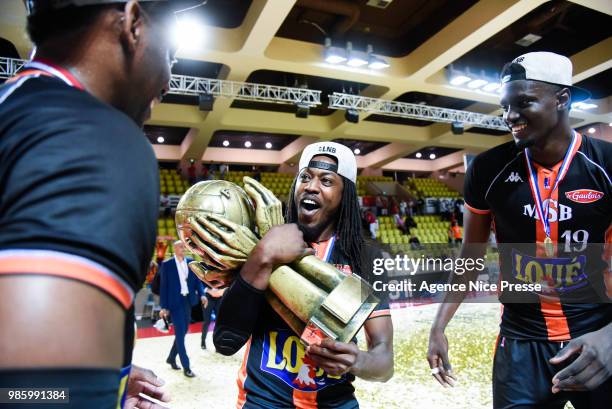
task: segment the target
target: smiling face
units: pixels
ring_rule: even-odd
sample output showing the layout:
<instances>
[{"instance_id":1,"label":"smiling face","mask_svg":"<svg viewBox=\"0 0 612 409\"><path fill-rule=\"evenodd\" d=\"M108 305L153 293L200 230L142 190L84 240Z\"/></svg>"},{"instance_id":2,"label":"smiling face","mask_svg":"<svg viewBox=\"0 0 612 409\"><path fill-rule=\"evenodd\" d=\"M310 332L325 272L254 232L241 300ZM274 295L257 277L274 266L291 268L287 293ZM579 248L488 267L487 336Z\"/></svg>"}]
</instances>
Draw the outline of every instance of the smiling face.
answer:
<instances>
[{"instance_id":1,"label":"smiling face","mask_svg":"<svg viewBox=\"0 0 612 409\"><path fill-rule=\"evenodd\" d=\"M566 89L560 89L556 86L536 81L524 80L515 80L503 85L502 90L501 105L503 109L503 118L510 128L515 142L520 149L538 144L546 139L556 127L560 126L560 105L569 103L569 94Z\"/></svg>"},{"instance_id":2,"label":"smiling face","mask_svg":"<svg viewBox=\"0 0 612 409\"><path fill-rule=\"evenodd\" d=\"M294 202L297 207L298 224L305 236L306 241L318 241L321 234L327 229L334 229L337 223L336 219L341 202L344 185L342 177L332 171L315 168L305 168L299 175L296 182L294 194ZM320 155L312 158L312 160L334 164L338 163L335 159Z\"/></svg>"}]
</instances>

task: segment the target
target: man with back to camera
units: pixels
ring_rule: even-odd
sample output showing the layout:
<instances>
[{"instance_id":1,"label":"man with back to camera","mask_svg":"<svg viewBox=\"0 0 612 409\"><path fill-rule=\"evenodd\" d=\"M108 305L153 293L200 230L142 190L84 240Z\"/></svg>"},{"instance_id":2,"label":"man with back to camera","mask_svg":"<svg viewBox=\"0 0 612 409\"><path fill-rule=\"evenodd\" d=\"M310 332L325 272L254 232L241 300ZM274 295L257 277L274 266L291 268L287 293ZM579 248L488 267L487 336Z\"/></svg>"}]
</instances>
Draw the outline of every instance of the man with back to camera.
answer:
<instances>
[{"instance_id":1,"label":"man with back to camera","mask_svg":"<svg viewBox=\"0 0 612 409\"><path fill-rule=\"evenodd\" d=\"M160 290L160 304L162 308L160 312L160 317L165 318L171 316L175 329L175 339L166 362L174 369L180 369L176 363L176 356L179 355L185 377L196 377L191 368L185 345L185 338L191 319L191 308L200 300L203 305L207 302L204 285L189 268L188 263L192 260L184 257L184 244L178 240L174 244L174 257L164 262L160 268L161 281Z\"/></svg>"},{"instance_id":2,"label":"man with back to camera","mask_svg":"<svg viewBox=\"0 0 612 409\"><path fill-rule=\"evenodd\" d=\"M138 396L140 392L167 401L167 397L157 388L163 383L150 372L134 366L126 389L134 335L133 308L134 293L143 283L154 242L159 196L158 170L155 156L140 127L150 115L151 105L167 90L175 50L166 35L175 11L200 2L148 0L137 1L28 0L28 33L37 50L35 58L21 72L0 87L0 305L4 328L0 333L0 388L60 387L69 389L69 403L56 405L63 408L116 408L125 390L130 394L126 406L159 407Z\"/></svg>"},{"instance_id":3,"label":"man with back to camera","mask_svg":"<svg viewBox=\"0 0 612 409\"><path fill-rule=\"evenodd\" d=\"M606 242L608 253L612 235L612 144L580 135L569 127L570 102L588 99L588 92L572 86L572 68L570 60L563 56L547 52L532 52L517 58L503 68L501 102L505 119L515 141L503 144L477 156L466 174L464 234L462 257L477 258L483 256L493 218L500 252L502 274L512 271L514 278L524 277L527 270L520 260L529 258L531 265L564 264L578 260L586 273L563 279L549 279L556 292L555 297L534 293L530 303L505 303L493 366L493 408L563 408L568 400L577 409L606 407L612 394L612 312L609 267L602 257ZM460 294L458 300L450 294L441 305L430 333L428 360L434 376L443 386L453 386L454 380L448 356L448 343L443 331L466 294ZM583 299L578 303L564 301L580 288L598 296ZM536 257L516 252L521 243L536 243ZM464 278L453 274L452 281Z\"/></svg>"},{"instance_id":4,"label":"man with back to camera","mask_svg":"<svg viewBox=\"0 0 612 409\"><path fill-rule=\"evenodd\" d=\"M314 254L321 259L336 265L341 271L357 274L366 279L370 278L372 259L381 256L379 251L365 244L361 231L361 224L355 184L357 171L355 156L348 147L332 142L324 142L306 146L300 160L300 172L293 183L288 206L287 224L273 227L266 233L250 254L234 283L228 288L221 302L213 337L217 352L231 356L247 343L247 349L238 378L239 393L237 408L358 408L352 383L355 376L368 380L387 382L393 372L392 323L387 303L381 303L364 324L368 346L366 351L360 350L356 344L325 340L318 346L314 345L304 348L299 338L273 310L265 300L264 293L274 266L289 263L307 254Z\"/></svg>"}]
</instances>

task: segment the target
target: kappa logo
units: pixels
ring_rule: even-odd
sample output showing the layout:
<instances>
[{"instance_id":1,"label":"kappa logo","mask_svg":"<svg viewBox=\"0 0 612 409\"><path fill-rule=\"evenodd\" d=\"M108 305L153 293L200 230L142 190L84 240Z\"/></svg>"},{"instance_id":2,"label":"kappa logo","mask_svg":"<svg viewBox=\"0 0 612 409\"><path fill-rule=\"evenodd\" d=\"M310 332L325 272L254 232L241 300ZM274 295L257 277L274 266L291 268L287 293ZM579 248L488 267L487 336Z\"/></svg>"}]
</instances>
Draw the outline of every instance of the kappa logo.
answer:
<instances>
[{"instance_id":1,"label":"kappa logo","mask_svg":"<svg viewBox=\"0 0 612 409\"><path fill-rule=\"evenodd\" d=\"M518 173L519 172L511 172L510 174L505 181L506 182L524 182Z\"/></svg>"},{"instance_id":2,"label":"kappa logo","mask_svg":"<svg viewBox=\"0 0 612 409\"><path fill-rule=\"evenodd\" d=\"M595 190L585 189L579 189L564 193L566 198L574 202L584 204L588 203L592 203L600 199L604 196L604 193Z\"/></svg>"}]
</instances>

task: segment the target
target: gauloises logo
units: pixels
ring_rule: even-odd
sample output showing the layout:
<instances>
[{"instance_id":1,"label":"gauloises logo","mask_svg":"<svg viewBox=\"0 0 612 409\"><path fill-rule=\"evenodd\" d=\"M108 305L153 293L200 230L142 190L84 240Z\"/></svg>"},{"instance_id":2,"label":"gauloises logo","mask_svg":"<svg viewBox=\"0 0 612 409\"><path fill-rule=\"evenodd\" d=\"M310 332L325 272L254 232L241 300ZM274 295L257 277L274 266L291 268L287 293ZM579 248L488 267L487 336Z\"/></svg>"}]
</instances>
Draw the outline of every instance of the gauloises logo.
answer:
<instances>
[{"instance_id":1,"label":"gauloises logo","mask_svg":"<svg viewBox=\"0 0 612 409\"><path fill-rule=\"evenodd\" d=\"M585 189L579 189L564 193L569 200L578 203L591 203L601 199L604 195L603 193L595 190Z\"/></svg>"},{"instance_id":2,"label":"gauloises logo","mask_svg":"<svg viewBox=\"0 0 612 409\"><path fill-rule=\"evenodd\" d=\"M265 334L263 346L263 352L260 366L262 370L279 378L289 386L295 389L306 391L318 391L328 386L340 383L345 380L345 376L333 376L328 374L322 369L315 366L314 362L306 356L304 347L297 336L293 335L293 332L286 330L279 330L277 331L269 331Z\"/></svg>"}]
</instances>

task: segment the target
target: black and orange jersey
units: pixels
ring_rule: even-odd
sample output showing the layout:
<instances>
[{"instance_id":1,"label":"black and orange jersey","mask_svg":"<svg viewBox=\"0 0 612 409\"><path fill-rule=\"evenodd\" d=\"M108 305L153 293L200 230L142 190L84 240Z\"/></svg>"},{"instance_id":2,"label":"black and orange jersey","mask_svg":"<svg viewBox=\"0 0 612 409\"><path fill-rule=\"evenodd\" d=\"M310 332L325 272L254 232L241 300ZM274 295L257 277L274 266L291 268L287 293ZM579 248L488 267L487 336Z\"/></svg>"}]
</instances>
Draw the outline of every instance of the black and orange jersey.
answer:
<instances>
[{"instance_id":1,"label":"black and orange jersey","mask_svg":"<svg viewBox=\"0 0 612 409\"><path fill-rule=\"evenodd\" d=\"M316 366L305 355L305 348L297 334L292 331L279 315L266 303L262 309L253 333L247 345L242 365L237 380L239 391L237 408L295 408L304 409L327 408L349 409L357 408L358 404L354 396L353 375L331 376ZM351 270L348 264L334 249L333 238L328 241L312 245L318 258L329 261L342 271L349 274ZM372 313L369 319L390 314L388 303L382 302Z\"/></svg>"},{"instance_id":2,"label":"black and orange jersey","mask_svg":"<svg viewBox=\"0 0 612 409\"><path fill-rule=\"evenodd\" d=\"M466 206L469 211L479 214L491 214L500 251L500 279L515 283L547 283L554 291L555 297L533 294L526 298L528 302L508 302L501 294L501 300L504 305L500 333L507 338L564 341L598 329L612 321L612 307L606 294L606 279L609 267L603 254L605 246L612 240L612 144L604 141L582 136L576 133L574 146L568 157L567 172L555 191L552 187L562 163L548 168L532 162L538 188L544 200L543 207L548 207L548 219L550 223L550 237L554 244L554 254L545 254L541 246L533 243L544 243L546 238L532 191L537 185L530 185L530 173L524 151L517 148L514 142L505 143L477 156L467 171L464 192Z\"/></svg>"},{"instance_id":3,"label":"black and orange jersey","mask_svg":"<svg viewBox=\"0 0 612 409\"><path fill-rule=\"evenodd\" d=\"M128 309L132 305L135 292L142 286L155 242L159 195L159 174L153 149L141 130L129 117L85 91L43 71L30 70L0 86L0 274L28 273L60 276L88 283L106 292Z\"/></svg>"}]
</instances>

